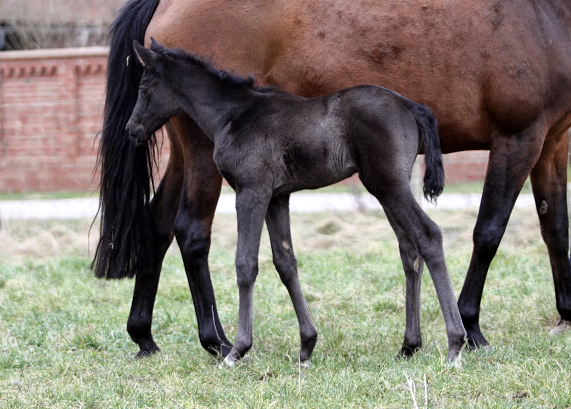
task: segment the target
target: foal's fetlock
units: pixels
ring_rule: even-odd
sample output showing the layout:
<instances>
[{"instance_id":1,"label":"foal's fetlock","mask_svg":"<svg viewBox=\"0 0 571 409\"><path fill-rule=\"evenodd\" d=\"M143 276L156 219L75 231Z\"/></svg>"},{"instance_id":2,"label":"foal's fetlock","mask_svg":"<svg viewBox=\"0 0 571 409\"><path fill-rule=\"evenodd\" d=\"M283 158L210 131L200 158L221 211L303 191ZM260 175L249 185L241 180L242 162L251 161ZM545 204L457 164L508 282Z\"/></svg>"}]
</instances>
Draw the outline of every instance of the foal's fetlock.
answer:
<instances>
[{"instance_id":1,"label":"foal's fetlock","mask_svg":"<svg viewBox=\"0 0 571 409\"><path fill-rule=\"evenodd\" d=\"M224 362L220 365L221 369L224 366L231 368L234 368L241 357L234 348L226 356L223 361Z\"/></svg>"},{"instance_id":2,"label":"foal's fetlock","mask_svg":"<svg viewBox=\"0 0 571 409\"><path fill-rule=\"evenodd\" d=\"M317 331L309 335L303 336L301 339L301 343L300 354L299 359L301 363L307 362L308 363L316 344L318 337Z\"/></svg>"},{"instance_id":3,"label":"foal's fetlock","mask_svg":"<svg viewBox=\"0 0 571 409\"><path fill-rule=\"evenodd\" d=\"M460 367L461 363L461 354L462 350L467 344L467 337L464 333L464 335L459 336L457 340L449 342L448 354L447 355L447 362L452 365L456 367Z\"/></svg>"}]
</instances>

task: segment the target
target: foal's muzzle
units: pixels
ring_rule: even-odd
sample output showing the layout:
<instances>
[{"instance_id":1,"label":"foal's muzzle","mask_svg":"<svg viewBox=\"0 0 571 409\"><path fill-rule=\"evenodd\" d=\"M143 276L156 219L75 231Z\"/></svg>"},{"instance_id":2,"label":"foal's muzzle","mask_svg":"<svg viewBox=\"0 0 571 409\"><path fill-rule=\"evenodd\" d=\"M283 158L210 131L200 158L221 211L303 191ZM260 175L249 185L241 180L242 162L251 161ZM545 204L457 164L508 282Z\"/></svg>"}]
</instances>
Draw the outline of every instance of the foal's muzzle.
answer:
<instances>
[{"instance_id":1,"label":"foal's muzzle","mask_svg":"<svg viewBox=\"0 0 571 409\"><path fill-rule=\"evenodd\" d=\"M127 124L125 129L129 136L136 144L138 146L142 145L147 142L150 138L150 136L142 125L134 122L130 120Z\"/></svg>"}]
</instances>

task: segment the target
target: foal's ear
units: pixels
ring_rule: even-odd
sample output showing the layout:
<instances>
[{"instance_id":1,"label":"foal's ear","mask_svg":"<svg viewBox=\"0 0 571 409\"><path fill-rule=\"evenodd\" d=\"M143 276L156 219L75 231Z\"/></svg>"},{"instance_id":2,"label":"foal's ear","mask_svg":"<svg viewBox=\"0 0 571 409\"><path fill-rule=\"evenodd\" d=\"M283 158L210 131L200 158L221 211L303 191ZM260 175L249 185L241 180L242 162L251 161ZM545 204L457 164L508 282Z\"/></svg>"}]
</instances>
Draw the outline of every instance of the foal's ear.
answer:
<instances>
[{"instance_id":1,"label":"foal's ear","mask_svg":"<svg viewBox=\"0 0 571 409\"><path fill-rule=\"evenodd\" d=\"M135 54L140 63L145 67L150 67L156 61L157 57L156 53L148 49L143 46L136 40L133 41L133 46Z\"/></svg>"},{"instance_id":2,"label":"foal's ear","mask_svg":"<svg viewBox=\"0 0 571 409\"><path fill-rule=\"evenodd\" d=\"M160 44L151 36L150 39L151 43L150 45L150 49L155 52L161 53L165 53L167 50L165 47Z\"/></svg>"}]
</instances>

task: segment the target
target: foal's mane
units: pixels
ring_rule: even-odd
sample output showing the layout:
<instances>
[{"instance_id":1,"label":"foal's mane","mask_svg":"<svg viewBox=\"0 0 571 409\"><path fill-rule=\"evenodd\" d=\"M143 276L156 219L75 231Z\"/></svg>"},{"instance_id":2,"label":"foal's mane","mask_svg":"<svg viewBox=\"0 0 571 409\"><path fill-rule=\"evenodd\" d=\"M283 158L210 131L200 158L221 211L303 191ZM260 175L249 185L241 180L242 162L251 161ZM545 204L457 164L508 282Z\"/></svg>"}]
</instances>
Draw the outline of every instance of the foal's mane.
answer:
<instances>
[{"instance_id":1,"label":"foal's mane","mask_svg":"<svg viewBox=\"0 0 571 409\"><path fill-rule=\"evenodd\" d=\"M262 87L256 86L256 78L252 75L245 78L227 71L216 69L210 60L179 48L167 48L153 41L151 47L152 50L168 58L185 61L198 66L227 84L236 86L240 88L249 89L260 92L279 92L278 87L268 86Z\"/></svg>"},{"instance_id":2,"label":"foal's mane","mask_svg":"<svg viewBox=\"0 0 571 409\"><path fill-rule=\"evenodd\" d=\"M167 48L155 42L152 43L151 49L156 52L174 60L182 60L198 66L207 72L217 77L224 82L241 88L250 89L260 92L271 92L280 91L275 87L270 86L266 87L255 86L256 81L254 76L243 77L223 70L216 69L213 65L211 61L204 57L198 56L192 53L179 48Z\"/></svg>"}]
</instances>

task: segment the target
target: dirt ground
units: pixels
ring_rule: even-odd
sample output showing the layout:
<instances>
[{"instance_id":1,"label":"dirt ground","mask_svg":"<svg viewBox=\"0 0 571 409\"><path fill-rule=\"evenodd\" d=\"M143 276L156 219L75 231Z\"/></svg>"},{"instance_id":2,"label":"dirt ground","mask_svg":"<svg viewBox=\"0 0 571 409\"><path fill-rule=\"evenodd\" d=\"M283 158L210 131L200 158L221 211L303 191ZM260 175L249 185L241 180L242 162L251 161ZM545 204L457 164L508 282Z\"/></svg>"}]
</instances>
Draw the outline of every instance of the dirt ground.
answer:
<instances>
[{"instance_id":1,"label":"dirt ground","mask_svg":"<svg viewBox=\"0 0 571 409\"><path fill-rule=\"evenodd\" d=\"M49 257L70 255L92 257L98 236L98 224L87 220L4 220L0 229L0 258ZM357 252L372 251L380 240L391 240L396 244L396 239L384 214L379 211L357 212L292 214L292 233L296 252L304 252L316 249L327 249L337 246ZM427 211L430 216L440 227L444 235L445 247L471 246L473 229L477 214L476 209L448 210L440 210L436 209ZM541 239L537 215L532 208L514 210L501 246L513 246L518 247ZM236 241L236 220L234 215L221 214L216 216L213 228L212 243L213 248L235 251ZM262 240L262 249L268 244L266 232ZM177 253L176 244L168 251Z\"/></svg>"}]
</instances>

